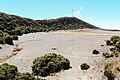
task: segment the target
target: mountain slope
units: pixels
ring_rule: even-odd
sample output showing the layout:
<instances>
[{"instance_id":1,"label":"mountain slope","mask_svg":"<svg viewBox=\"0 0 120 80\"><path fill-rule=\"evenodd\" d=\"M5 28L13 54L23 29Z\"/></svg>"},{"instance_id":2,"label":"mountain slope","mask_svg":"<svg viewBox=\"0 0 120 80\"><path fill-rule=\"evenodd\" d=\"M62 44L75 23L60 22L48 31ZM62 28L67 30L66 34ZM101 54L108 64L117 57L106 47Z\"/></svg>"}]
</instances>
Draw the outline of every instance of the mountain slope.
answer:
<instances>
[{"instance_id":1,"label":"mountain slope","mask_svg":"<svg viewBox=\"0 0 120 80\"><path fill-rule=\"evenodd\" d=\"M44 20L36 20L25 18L19 16L6 14L7 13L0 13L0 30L1 30L8 33L8 34L13 35L21 35L26 33L37 32L41 32L61 30L72 30L85 28L96 29L101 29L99 28L94 26L74 17L64 17L56 19Z\"/></svg>"}]
</instances>

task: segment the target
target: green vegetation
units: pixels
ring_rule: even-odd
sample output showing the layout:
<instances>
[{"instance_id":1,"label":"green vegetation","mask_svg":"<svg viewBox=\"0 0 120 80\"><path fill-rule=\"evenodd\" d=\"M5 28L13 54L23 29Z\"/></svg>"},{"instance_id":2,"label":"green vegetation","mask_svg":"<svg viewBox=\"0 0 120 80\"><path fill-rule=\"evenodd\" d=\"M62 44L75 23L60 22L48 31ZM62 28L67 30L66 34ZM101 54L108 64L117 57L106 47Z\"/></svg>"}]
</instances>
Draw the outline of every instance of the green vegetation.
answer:
<instances>
[{"instance_id":1,"label":"green vegetation","mask_svg":"<svg viewBox=\"0 0 120 80\"><path fill-rule=\"evenodd\" d=\"M37 78L33 75L29 73L19 73L17 67L13 65L10 65L6 63L5 63L1 65L0 66L0 80L43 80L45 79L41 79L37 77Z\"/></svg>"},{"instance_id":2,"label":"green vegetation","mask_svg":"<svg viewBox=\"0 0 120 80\"><path fill-rule=\"evenodd\" d=\"M114 80L115 76L115 75L112 64L111 63L107 63L105 66L104 70L104 74L108 79L109 80Z\"/></svg>"},{"instance_id":3,"label":"green vegetation","mask_svg":"<svg viewBox=\"0 0 120 80\"><path fill-rule=\"evenodd\" d=\"M117 45L115 44L120 40L120 36L114 35L116 36L112 36L110 40L111 41L113 45Z\"/></svg>"},{"instance_id":4,"label":"green vegetation","mask_svg":"<svg viewBox=\"0 0 120 80\"><path fill-rule=\"evenodd\" d=\"M115 46L118 44L119 44L120 40L120 36L115 35L111 37L110 40L106 40L106 44L108 45Z\"/></svg>"},{"instance_id":5,"label":"green vegetation","mask_svg":"<svg viewBox=\"0 0 120 80\"><path fill-rule=\"evenodd\" d=\"M93 50L93 54L100 54L99 51L95 50Z\"/></svg>"},{"instance_id":6,"label":"green vegetation","mask_svg":"<svg viewBox=\"0 0 120 80\"><path fill-rule=\"evenodd\" d=\"M104 74L108 79L109 80L114 80L115 79L115 75L118 74L119 70L120 72L120 67L119 58L113 58L115 59L111 58L111 60L107 61L107 64L106 62L104 70ZM119 57L120 53L120 36L114 35L116 36L113 36L109 39L111 40L106 40L107 47L108 46L112 46L112 48L110 48L110 52L103 53L103 56L106 58L112 57L116 56L114 57Z\"/></svg>"},{"instance_id":7,"label":"green vegetation","mask_svg":"<svg viewBox=\"0 0 120 80\"><path fill-rule=\"evenodd\" d=\"M13 41L11 36L9 36L9 34L4 32L0 30L0 44L6 44L4 43L11 45L13 45Z\"/></svg>"},{"instance_id":8,"label":"green vegetation","mask_svg":"<svg viewBox=\"0 0 120 80\"><path fill-rule=\"evenodd\" d=\"M44 20L34 20L26 18L21 17L19 16L11 15L3 13L0 12L0 31L1 29L0 34L0 44L4 44L6 43L12 45L13 45L12 40L11 36L10 38L9 36L8 38L2 35L2 39L1 36L1 30L4 33L11 35L22 35L24 34L36 32L47 32L51 31L64 30L70 30L81 29L86 28L95 29L99 29L99 28L85 22L81 20L74 17L65 17L56 19ZM17 40L17 37L14 36L13 39L13 40Z\"/></svg>"},{"instance_id":9,"label":"green vegetation","mask_svg":"<svg viewBox=\"0 0 120 80\"><path fill-rule=\"evenodd\" d=\"M34 75L38 75L44 77L50 75L51 73L55 73L61 71L62 70L66 70L70 68L70 64L69 60L60 55L54 54L56 53L49 53L51 54L46 54L43 56L39 57L33 61L32 70Z\"/></svg>"},{"instance_id":10,"label":"green vegetation","mask_svg":"<svg viewBox=\"0 0 120 80\"><path fill-rule=\"evenodd\" d=\"M116 36L113 36L109 39L111 40L106 40L107 47L108 46L113 46L113 48L110 48L110 51L112 52L108 53L109 52L103 53L103 55L105 58L115 57L113 56L118 57L119 56L120 50L120 36L114 35Z\"/></svg>"},{"instance_id":11,"label":"green vegetation","mask_svg":"<svg viewBox=\"0 0 120 80\"><path fill-rule=\"evenodd\" d=\"M82 71L83 70L87 70L91 67L86 63L84 63L80 65Z\"/></svg>"},{"instance_id":12,"label":"green vegetation","mask_svg":"<svg viewBox=\"0 0 120 80\"><path fill-rule=\"evenodd\" d=\"M29 33L38 32L46 32L60 30L70 30L75 29L73 30L78 29L86 28L95 29L99 29L99 28L85 22L81 20L74 17L65 17L56 19L44 20L34 20L30 19L17 16L13 15L6 14L4 13L0 13L0 30L3 30L1 31L6 32L10 35L20 35Z\"/></svg>"},{"instance_id":13,"label":"green vegetation","mask_svg":"<svg viewBox=\"0 0 120 80\"><path fill-rule=\"evenodd\" d=\"M27 72L25 73L19 73L15 79L13 80L44 80L46 79L41 79L37 77L37 78L32 74L31 74Z\"/></svg>"},{"instance_id":14,"label":"green vegetation","mask_svg":"<svg viewBox=\"0 0 120 80\"><path fill-rule=\"evenodd\" d=\"M109 58L115 56L113 55L115 54L111 53L106 52L106 53L101 54L104 56L102 57Z\"/></svg>"},{"instance_id":15,"label":"green vegetation","mask_svg":"<svg viewBox=\"0 0 120 80\"><path fill-rule=\"evenodd\" d=\"M16 76L18 72L17 67L13 65L10 65L6 63L1 65L0 66L0 80L13 80Z\"/></svg>"},{"instance_id":16,"label":"green vegetation","mask_svg":"<svg viewBox=\"0 0 120 80\"><path fill-rule=\"evenodd\" d=\"M14 40L18 40L18 36L17 35L13 35L12 38Z\"/></svg>"},{"instance_id":17,"label":"green vegetation","mask_svg":"<svg viewBox=\"0 0 120 80\"><path fill-rule=\"evenodd\" d=\"M104 40L106 41L106 45L110 45L109 46L113 45L111 41L109 40Z\"/></svg>"}]
</instances>

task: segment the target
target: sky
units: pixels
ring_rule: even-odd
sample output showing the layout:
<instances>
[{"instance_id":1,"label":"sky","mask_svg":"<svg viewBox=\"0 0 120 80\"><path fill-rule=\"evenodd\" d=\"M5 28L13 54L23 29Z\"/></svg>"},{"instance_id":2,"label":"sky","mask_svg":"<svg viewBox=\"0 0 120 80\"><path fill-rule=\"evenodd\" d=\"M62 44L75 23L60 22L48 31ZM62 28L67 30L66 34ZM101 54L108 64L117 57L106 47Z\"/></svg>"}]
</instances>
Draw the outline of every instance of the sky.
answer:
<instances>
[{"instance_id":1,"label":"sky","mask_svg":"<svg viewBox=\"0 0 120 80\"><path fill-rule=\"evenodd\" d=\"M98 27L104 28L107 29L120 29L120 0L0 0L0 12L9 13L7 14L12 14L16 15L33 19L53 19L61 17L73 17L73 16L85 21L94 25Z\"/></svg>"}]
</instances>

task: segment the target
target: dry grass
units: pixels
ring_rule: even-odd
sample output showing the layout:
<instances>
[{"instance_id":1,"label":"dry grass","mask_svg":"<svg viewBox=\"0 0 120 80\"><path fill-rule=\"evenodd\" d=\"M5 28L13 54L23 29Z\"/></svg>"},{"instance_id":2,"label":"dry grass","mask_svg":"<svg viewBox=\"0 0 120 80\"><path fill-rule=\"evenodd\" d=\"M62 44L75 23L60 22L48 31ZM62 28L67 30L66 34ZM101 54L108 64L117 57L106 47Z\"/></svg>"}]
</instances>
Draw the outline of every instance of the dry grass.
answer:
<instances>
[{"instance_id":1,"label":"dry grass","mask_svg":"<svg viewBox=\"0 0 120 80\"><path fill-rule=\"evenodd\" d=\"M72 34L83 35L96 36L111 36L115 34L104 33L100 32L92 32L82 31L76 32L78 31L74 32L76 31L72 32L74 31L66 31L68 32L62 31L59 31L55 32L50 32L50 34Z\"/></svg>"}]
</instances>

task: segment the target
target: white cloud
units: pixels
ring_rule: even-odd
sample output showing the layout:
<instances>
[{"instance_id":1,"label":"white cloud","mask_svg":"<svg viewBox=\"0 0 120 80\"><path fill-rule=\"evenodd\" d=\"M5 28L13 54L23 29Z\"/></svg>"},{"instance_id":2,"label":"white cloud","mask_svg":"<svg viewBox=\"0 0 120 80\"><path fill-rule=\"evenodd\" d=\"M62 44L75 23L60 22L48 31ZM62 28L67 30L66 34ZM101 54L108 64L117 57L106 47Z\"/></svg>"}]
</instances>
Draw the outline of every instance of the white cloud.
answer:
<instances>
[{"instance_id":1,"label":"white cloud","mask_svg":"<svg viewBox=\"0 0 120 80\"><path fill-rule=\"evenodd\" d=\"M80 19L81 17L81 12L83 9L82 5L79 9L80 10L78 10L74 12L73 10L73 16Z\"/></svg>"}]
</instances>

